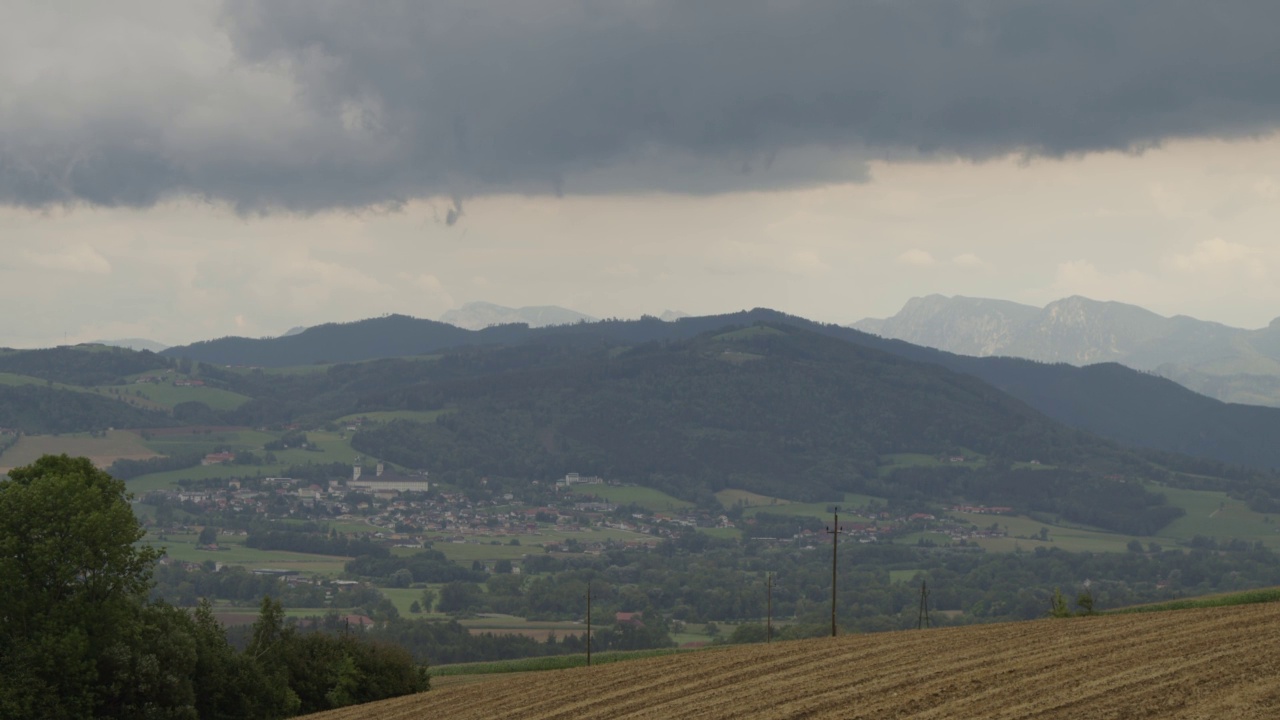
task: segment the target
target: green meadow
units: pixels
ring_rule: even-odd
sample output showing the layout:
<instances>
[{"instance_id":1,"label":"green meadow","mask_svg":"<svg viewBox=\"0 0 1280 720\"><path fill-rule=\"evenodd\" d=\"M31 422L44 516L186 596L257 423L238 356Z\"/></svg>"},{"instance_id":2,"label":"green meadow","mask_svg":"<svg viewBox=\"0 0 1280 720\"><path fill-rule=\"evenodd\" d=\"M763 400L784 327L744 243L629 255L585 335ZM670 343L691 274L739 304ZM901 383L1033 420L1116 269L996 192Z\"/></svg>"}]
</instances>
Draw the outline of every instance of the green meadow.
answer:
<instances>
[{"instance_id":1,"label":"green meadow","mask_svg":"<svg viewBox=\"0 0 1280 720\"><path fill-rule=\"evenodd\" d=\"M885 501L881 498L853 493L846 493L841 501L837 502L833 501L816 503L792 503L774 506L756 506L746 508L743 513L744 517L750 517L762 512L781 515L814 517L830 521L832 514L832 506L840 507L842 513L850 514L872 503L883 505Z\"/></svg>"},{"instance_id":2,"label":"green meadow","mask_svg":"<svg viewBox=\"0 0 1280 720\"><path fill-rule=\"evenodd\" d=\"M337 419L334 423L341 425L351 423L363 418L365 422L379 423L390 422L396 420L407 420L425 423L434 422L438 417L452 411L448 409L424 411L401 410L387 411L374 411L347 415Z\"/></svg>"},{"instance_id":3,"label":"green meadow","mask_svg":"<svg viewBox=\"0 0 1280 720\"><path fill-rule=\"evenodd\" d=\"M674 497L655 489L637 486L614 486L602 484L598 485L576 485L570 490L573 494L586 500L594 497L616 505L636 505L652 512L681 512L692 508L693 504Z\"/></svg>"}]
</instances>

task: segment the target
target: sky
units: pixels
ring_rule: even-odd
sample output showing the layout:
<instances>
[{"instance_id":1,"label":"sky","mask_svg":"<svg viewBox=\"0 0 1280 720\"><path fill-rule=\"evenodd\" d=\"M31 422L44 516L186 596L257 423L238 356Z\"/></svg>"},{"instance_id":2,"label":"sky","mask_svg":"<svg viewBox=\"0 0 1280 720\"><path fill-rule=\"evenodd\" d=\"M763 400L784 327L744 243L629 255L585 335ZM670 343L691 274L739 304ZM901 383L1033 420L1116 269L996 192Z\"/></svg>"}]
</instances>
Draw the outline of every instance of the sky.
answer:
<instances>
[{"instance_id":1,"label":"sky","mask_svg":"<svg viewBox=\"0 0 1280 720\"><path fill-rule=\"evenodd\" d=\"M138 336L172 344L228 335L269 336L300 326L398 313L431 318L468 301L567 307L599 317L632 317L672 309L698 315L767 306L830 323L893 315L910 297L934 293L1000 298L1038 305L1075 294L1245 327L1262 327L1280 314L1280 44L1280 5L1271 0L1074 0L1068 4L1020 0L703 0L442 0L434 2L194 1L123 2L13 2L0 26L0 298L0 346L27 347Z\"/></svg>"}]
</instances>

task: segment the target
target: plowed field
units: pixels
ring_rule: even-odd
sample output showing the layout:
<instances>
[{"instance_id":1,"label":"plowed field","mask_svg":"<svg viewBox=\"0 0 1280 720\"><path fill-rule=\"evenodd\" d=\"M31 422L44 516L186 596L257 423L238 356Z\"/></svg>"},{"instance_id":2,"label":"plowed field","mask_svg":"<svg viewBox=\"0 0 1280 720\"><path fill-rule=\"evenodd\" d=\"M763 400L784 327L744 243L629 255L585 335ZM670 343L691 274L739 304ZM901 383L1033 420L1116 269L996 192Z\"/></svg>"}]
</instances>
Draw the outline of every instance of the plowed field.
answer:
<instances>
[{"instance_id":1,"label":"plowed field","mask_svg":"<svg viewBox=\"0 0 1280 720\"><path fill-rule=\"evenodd\" d=\"M1280 718L1280 603L1135 615L1082 618L869 635L736 647L584 668L507 676L312 716L313 720L495 719L546 720L720 718L1198 718Z\"/></svg>"}]
</instances>

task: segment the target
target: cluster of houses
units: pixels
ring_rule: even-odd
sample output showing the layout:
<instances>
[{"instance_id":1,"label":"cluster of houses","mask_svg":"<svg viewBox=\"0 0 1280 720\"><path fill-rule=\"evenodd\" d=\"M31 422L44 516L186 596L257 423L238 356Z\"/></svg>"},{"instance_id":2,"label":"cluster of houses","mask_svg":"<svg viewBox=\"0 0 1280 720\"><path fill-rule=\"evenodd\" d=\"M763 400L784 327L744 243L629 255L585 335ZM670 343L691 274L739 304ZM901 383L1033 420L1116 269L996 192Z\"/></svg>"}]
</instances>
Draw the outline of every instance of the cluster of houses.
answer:
<instances>
[{"instance_id":1,"label":"cluster of houses","mask_svg":"<svg viewBox=\"0 0 1280 720\"><path fill-rule=\"evenodd\" d=\"M609 540L619 542L619 532L600 534L596 529L629 532L635 537L621 541L629 545L644 545L700 527L732 528L735 524L723 514L700 513L692 510L663 513L635 512L619 513L616 505L582 493L556 493L544 496L537 504L523 502L507 492L482 499L432 486L426 475L399 475L378 464L371 473L356 465L350 478L322 484L279 476L257 480L229 480L223 487L156 491L148 496L147 502L168 500L196 513L215 512L278 519L282 518L356 522L367 527L370 536L392 545L420 547L424 542L506 543L531 536L549 535L542 544L553 550L562 546L567 538L582 534L573 544L574 550L603 550ZM574 485L604 483L597 479L570 475Z\"/></svg>"},{"instance_id":2,"label":"cluster of houses","mask_svg":"<svg viewBox=\"0 0 1280 720\"><path fill-rule=\"evenodd\" d=\"M319 483L281 477L252 481L230 480L224 488L196 490L158 491L192 510L323 521L356 521L367 527L370 535L392 545L419 546L428 541L500 543L558 531L541 544L553 550L564 543L566 534L585 533L573 547L588 550L604 548L604 540L592 543L590 533L598 528L635 534L630 544L646 544L699 528L748 528L756 522L751 516L735 521L726 515L693 508L663 513L633 508L624 513L615 504L595 495L589 487L606 484L602 478L571 473L553 482L532 484L555 491L519 499L508 493L480 496L433 487L426 472L406 474L377 463L368 469L355 463L349 478ZM1004 534L997 525L982 529L968 521L919 512L894 516L880 508L870 507L847 514L841 528L847 538L865 543L879 542L918 532L944 534L956 542ZM802 546L815 546L829 540L824 531L799 529L790 537L759 539L776 542L797 542ZM1012 514L1012 507L958 504L950 509L958 513L997 515ZM233 453L212 453L205 458L205 465L234 461Z\"/></svg>"},{"instance_id":3,"label":"cluster of houses","mask_svg":"<svg viewBox=\"0 0 1280 720\"><path fill-rule=\"evenodd\" d=\"M139 376L133 380L133 384L160 384L168 382L177 387L201 387L205 386L205 381L186 377L177 377L170 380L170 378L174 373L174 369L165 369L162 374L156 375L151 374Z\"/></svg>"}]
</instances>

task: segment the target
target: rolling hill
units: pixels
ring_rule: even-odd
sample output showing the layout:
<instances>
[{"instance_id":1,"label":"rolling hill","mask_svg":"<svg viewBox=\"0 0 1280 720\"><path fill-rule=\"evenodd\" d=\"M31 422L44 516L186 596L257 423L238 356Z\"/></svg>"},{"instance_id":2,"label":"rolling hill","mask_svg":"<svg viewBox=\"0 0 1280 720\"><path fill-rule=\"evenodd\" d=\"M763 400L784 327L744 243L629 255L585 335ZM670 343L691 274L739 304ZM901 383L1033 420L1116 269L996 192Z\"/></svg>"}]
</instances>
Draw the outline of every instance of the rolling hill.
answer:
<instances>
[{"instance_id":1,"label":"rolling hill","mask_svg":"<svg viewBox=\"0 0 1280 720\"><path fill-rule=\"evenodd\" d=\"M1219 462L1280 469L1280 446L1271 439L1280 436L1280 410L1225 403L1194 393L1179 384L1121 366L1083 367L1010 358L960 355L764 309L729 314L681 318L671 323L654 318L606 321L536 329L517 324L473 332L441 323L398 316L313 328L297 336L265 340L230 338L166 350L167 355L223 364L308 365L327 359L353 362L391 356L405 356L473 346L574 343L580 346L680 341L730 325L747 326L757 323L788 324L919 362L930 363L976 377L1020 399L1051 418L1124 443L1165 452L1182 453Z\"/></svg>"},{"instance_id":2,"label":"rolling hill","mask_svg":"<svg viewBox=\"0 0 1280 720\"><path fill-rule=\"evenodd\" d=\"M307 328L298 333L271 338L228 337L168 348L161 355L221 365L280 367L348 362L425 354L459 346L520 342L529 335L528 325L504 325L473 331L445 323L399 315L389 315L348 323L330 323Z\"/></svg>"},{"instance_id":3,"label":"rolling hill","mask_svg":"<svg viewBox=\"0 0 1280 720\"><path fill-rule=\"evenodd\" d=\"M1142 718L1272 718L1280 714L1280 660L1272 650L1280 640L1280 606L1275 603L1138 615L1120 615L875 634L736 647L560 671L491 676L478 682L309 716L314 720L406 720L410 718L573 720L761 718Z\"/></svg>"}]
</instances>

